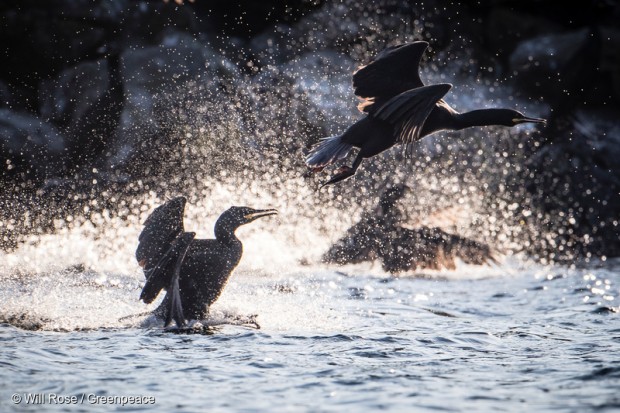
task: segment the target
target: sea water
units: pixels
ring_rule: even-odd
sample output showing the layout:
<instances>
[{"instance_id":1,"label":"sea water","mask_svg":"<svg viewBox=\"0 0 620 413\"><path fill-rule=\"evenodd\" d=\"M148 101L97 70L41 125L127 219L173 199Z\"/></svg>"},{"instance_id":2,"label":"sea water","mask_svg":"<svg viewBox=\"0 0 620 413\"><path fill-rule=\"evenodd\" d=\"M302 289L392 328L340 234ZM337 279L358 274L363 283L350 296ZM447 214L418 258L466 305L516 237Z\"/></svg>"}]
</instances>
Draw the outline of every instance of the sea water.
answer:
<instances>
[{"instance_id":1,"label":"sea water","mask_svg":"<svg viewBox=\"0 0 620 413\"><path fill-rule=\"evenodd\" d=\"M501 256L493 266L479 267L459 263L455 271L425 271L397 276L384 273L378 264L337 267L299 261L299 256L321 247L294 248L287 256L286 245L270 232L287 219L280 217L280 221L256 223L257 228L238 231L247 246L242 263L210 313L210 327L189 331L169 331L144 313L155 308L137 301L144 278L133 257L138 226L128 224L117 230L115 242L88 238L88 227L39 238L36 243L3 255L0 309L4 323L0 325L0 411L98 411L117 410L285 412L313 411L513 411L610 412L620 410L620 320L620 261L607 260L585 266L542 266L517 256ZM258 327L238 321L255 317Z\"/></svg>"}]
</instances>

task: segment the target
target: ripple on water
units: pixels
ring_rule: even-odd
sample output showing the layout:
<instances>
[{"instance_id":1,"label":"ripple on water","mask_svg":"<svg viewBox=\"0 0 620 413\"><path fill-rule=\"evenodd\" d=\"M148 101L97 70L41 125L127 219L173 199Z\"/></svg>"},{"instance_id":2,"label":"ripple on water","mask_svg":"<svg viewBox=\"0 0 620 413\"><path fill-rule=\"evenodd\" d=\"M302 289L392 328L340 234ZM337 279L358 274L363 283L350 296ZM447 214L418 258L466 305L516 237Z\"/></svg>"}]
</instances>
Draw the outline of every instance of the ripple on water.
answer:
<instances>
[{"instance_id":1,"label":"ripple on water","mask_svg":"<svg viewBox=\"0 0 620 413\"><path fill-rule=\"evenodd\" d=\"M575 377L578 379L586 381L595 380L620 379L620 366L615 366L613 367L604 367L598 368L589 373L585 375Z\"/></svg>"}]
</instances>

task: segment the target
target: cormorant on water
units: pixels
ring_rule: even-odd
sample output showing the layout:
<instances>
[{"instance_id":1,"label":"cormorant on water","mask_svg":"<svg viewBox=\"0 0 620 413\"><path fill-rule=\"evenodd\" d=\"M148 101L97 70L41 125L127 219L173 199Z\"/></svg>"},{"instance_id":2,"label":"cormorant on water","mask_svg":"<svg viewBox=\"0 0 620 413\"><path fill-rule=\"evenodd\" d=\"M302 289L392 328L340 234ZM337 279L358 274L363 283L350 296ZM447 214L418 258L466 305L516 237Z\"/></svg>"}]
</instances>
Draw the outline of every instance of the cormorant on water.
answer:
<instances>
[{"instance_id":1,"label":"cormorant on water","mask_svg":"<svg viewBox=\"0 0 620 413\"><path fill-rule=\"evenodd\" d=\"M442 268L455 269L457 258L468 264L481 265L496 262L492 250L488 245L454 234L448 233L439 228L423 226L411 229L402 226L403 214L396 204L405 194L408 189L405 185L398 184L384 191L377 207L364 213L361 220L349 229L344 237L334 243L323 257L324 261L340 264L351 264L380 259L383 269L391 273L398 273L411 270L428 269L438 270Z\"/></svg>"},{"instance_id":2,"label":"cormorant on water","mask_svg":"<svg viewBox=\"0 0 620 413\"><path fill-rule=\"evenodd\" d=\"M429 43L422 41L419 41L387 48L377 55L374 61L358 69L353 75L353 84L355 95L363 100L357 108L368 115L351 126L341 135L324 138L312 148L306 159L307 166L316 172L331 164L346 157L354 146L360 149L351 167L344 166L327 182L323 186L335 183L354 175L363 159L373 157L398 143L408 146L426 136L441 130L458 130L474 126L502 125L511 127L525 122L544 123L544 119L528 117L517 111L510 109L484 109L463 113L459 113L448 105L442 98L451 88L452 84L440 84L425 86L419 76L419 62Z\"/></svg>"},{"instance_id":3,"label":"cormorant on water","mask_svg":"<svg viewBox=\"0 0 620 413\"><path fill-rule=\"evenodd\" d=\"M241 259L243 247L241 242L235 235L236 229L261 217L278 214L274 209L259 210L247 207L233 206L221 214L215 225L215 239L194 239L196 233L184 231L183 214L186 201L185 197L177 197L156 208L144 223L144 228L139 237L139 243L136 253L136 258L144 270L146 282L139 298L148 304L155 300L162 289L166 290L166 295L161 305L155 310L155 314L164 318L167 326L174 320L179 328L186 325L186 319L204 319L208 312L208 307L215 302L223 290L231 274Z\"/></svg>"}]
</instances>

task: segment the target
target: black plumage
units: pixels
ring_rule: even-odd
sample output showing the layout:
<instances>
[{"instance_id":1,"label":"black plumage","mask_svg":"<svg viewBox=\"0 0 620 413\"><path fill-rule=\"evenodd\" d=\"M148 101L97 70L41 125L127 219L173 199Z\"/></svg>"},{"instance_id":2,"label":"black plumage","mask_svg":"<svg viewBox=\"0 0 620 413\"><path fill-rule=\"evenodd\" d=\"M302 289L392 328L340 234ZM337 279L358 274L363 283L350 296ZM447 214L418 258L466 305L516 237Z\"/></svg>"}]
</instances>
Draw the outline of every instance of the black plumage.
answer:
<instances>
[{"instance_id":1,"label":"black plumage","mask_svg":"<svg viewBox=\"0 0 620 413\"><path fill-rule=\"evenodd\" d=\"M439 228L422 226L415 228L402 227L403 214L397 204L408 189L403 185L396 185L383 192L377 207L365 212L360 221L347 230L346 235L334 243L323 257L326 262L341 264L353 264L369 261L381 260L383 270L393 273L399 273L413 270L428 269L436 270L444 268L455 269L457 260L476 265L495 263L494 252L490 246L468 238L446 232Z\"/></svg>"},{"instance_id":2,"label":"black plumage","mask_svg":"<svg viewBox=\"0 0 620 413\"><path fill-rule=\"evenodd\" d=\"M424 85L419 76L419 62L429 43L420 41L391 47L378 54L375 60L357 70L353 75L353 85L355 93L362 101L358 108L367 115L351 126L341 135L325 138L312 148L306 158L306 165L316 172L331 164L346 157L353 147L360 149L351 167L342 167L325 185L333 184L354 175L363 160L374 156L397 144L408 146L428 135L443 130L458 130L469 127L493 125L514 126L524 122L544 123L544 119L527 117L517 111L510 109L484 109L463 113L459 113L448 105L442 98L452 88L451 84Z\"/></svg>"},{"instance_id":3,"label":"black plumage","mask_svg":"<svg viewBox=\"0 0 620 413\"><path fill-rule=\"evenodd\" d=\"M185 197L178 197L155 209L145 222L145 226L139 237L139 243L136 253L137 260L144 269L146 280L140 299L147 303L153 302L163 288L167 294L155 313L165 319L168 326L174 319L178 327L185 325L187 319L202 319L207 316L209 306L215 302L223 290L230 276L242 257L243 247L241 242L235 235L236 228L262 217L277 214L275 209L260 210L247 207L233 206L220 215L215 225L215 239L195 239L195 233L184 231L183 214L186 201Z\"/></svg>"}]
</instances>

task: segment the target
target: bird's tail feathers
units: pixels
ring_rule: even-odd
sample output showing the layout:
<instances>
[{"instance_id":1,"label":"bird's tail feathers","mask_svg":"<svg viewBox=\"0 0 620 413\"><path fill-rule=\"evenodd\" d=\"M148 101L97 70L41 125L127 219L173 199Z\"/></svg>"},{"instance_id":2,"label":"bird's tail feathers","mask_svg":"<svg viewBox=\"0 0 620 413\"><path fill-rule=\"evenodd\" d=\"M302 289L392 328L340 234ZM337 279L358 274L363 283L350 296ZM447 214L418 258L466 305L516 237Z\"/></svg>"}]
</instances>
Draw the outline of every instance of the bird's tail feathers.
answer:
<instances>
[{"instance_id":1,"label":"bird's tail feathers","mask_svg":"<svg viewBox=\"0 0 620 413\"><path fill-rule=\"evenodd\" d=\"M341 136L334 136L321 139L317 144L312 147L305 161L307 166L313 168L321 168L333 163L346 157L349 153L352 147L352 145L342 142Z\"/></svg>"}]
</instances>

